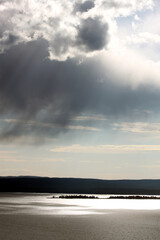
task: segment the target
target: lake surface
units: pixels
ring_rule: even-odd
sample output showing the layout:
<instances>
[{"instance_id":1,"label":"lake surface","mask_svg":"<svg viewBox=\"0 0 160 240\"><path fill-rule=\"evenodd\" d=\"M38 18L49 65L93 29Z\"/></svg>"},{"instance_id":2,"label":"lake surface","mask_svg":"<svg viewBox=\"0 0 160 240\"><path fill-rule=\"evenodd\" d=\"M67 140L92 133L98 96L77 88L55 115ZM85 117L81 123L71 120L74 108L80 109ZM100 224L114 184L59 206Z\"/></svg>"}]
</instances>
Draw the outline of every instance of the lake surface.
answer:
<instances>
[{"instance_id":1,"label":"lake surface","mask_svg":"<svg viewBox=\"0 0 160 240\"><path fill-rule=\"evenodd\" d=\"M52 198L53 194L28 194L18 193L14 194L8 193L0 193L0 239L12 240L41 239L45 240L52 239L57 240L84 239L88 240L93 239L105 239L109 240L122 239L146 239L159 240L160 232L160 200L154 199L140 199L136 200L128 199L104 199L110 196L108 195L97 195L100 199L64 199ZM54 196L59 196L55 194Z\"/></svg>"}]
</instances>

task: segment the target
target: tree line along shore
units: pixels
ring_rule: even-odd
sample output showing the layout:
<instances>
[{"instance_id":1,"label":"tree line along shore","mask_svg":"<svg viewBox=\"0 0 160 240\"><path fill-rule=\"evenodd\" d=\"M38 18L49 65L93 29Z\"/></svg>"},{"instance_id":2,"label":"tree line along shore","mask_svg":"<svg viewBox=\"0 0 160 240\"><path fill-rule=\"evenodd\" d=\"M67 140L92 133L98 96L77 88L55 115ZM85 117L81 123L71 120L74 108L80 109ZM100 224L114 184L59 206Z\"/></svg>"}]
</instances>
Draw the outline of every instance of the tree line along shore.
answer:
<instances>
[{"instance_id":1,"label":"tree line along shore","mask_svg":"<svg viewBox=\"0 0 160 240\"><path fill-rule=\"evenodd\" d=\"M126 196L110 196L106 198L103 198L92 195L61 195L57 197L55 196L53 196L53 198L68 199L160 199L160 196L142 196L138 195Z\"/></svg>"}]
</instances>

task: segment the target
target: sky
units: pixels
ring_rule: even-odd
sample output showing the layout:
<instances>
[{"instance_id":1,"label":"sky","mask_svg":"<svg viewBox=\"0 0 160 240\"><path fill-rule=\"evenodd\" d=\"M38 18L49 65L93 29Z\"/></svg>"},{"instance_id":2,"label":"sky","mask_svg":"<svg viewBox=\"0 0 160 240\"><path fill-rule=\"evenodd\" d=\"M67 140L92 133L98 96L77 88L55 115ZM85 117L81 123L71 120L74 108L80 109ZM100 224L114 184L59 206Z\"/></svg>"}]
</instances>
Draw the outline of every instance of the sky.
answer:
<instances>
[{"instance_id":1,"label":"sky","mask_svg":"<svg viewBox=\"0 0 160 240\"><path fill-rule=\"evenodd\" d=\"M160 179L160 70L160 2L156 0L25 0L0 0L0 176L9 176L30 175L54 177L70 177L112 179Z\"/></svg>"}]
</instances>

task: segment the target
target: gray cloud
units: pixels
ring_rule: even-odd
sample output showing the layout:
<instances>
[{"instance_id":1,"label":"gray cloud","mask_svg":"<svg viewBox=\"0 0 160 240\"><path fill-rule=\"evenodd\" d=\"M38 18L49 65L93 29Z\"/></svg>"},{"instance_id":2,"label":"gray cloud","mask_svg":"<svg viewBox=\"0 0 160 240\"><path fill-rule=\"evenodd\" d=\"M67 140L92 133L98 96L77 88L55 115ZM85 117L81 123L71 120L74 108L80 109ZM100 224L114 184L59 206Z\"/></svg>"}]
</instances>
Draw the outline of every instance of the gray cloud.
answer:
<instances>
[{"instance_id":1,"label":"gray cloud","mask_svg":"<svg viewBox=\"0 0 160 240\"><path fill-rule=\"evenodd\" d=\"M126 0L126 2L124 1L122 2L118 1L114 0L116 1L112 0L103 0L101 4L102 4L103 7L112 8L128 8L128 9L132 7L132 3L128 3Z\"/></svg>"},{"instance_id":2,"label":"gray cloud","mask_svg":"<svg viewBox=\"0 0 160 240\"><path fill-rule=\"evenodd\" d=\"M81 14L77 15L75 11L84 12L88 11L90 9L95 7L94 1L75 2L63 0L57 0L50 2L49 0L45 1L41 1L35 0L34 3L26 0L22 2L16 0L12 2L7 0L2 3L0 19L0 51L3 52L8 49L9 46L12 46L21 42L29 42L33 40L36 40L40 37L44 39L48 42L49 55L51 59L61 60L63 61L70 57L75 57L78 55L86 55L88 50L90 51L99 50L103 48L107 42L105 38L108 30L108 24L99 20L96 16L92 16L92 19L85 20ZM85 34L85 30L89 31L90 37ZM77 41L77 34L78 36L81 41ZM81 47L81 45L86 45L86 47ZM6 43L10 41L10 45ZM12 38L17 36L17 39Z\"/></svg>"},{"instance_id":3,"label":"gray cloud","mask_svg":"<svg viewBox=\"0 0 160 240\"><path fill-rule=\"evenodd\" d=\"M68 58L74 58L81 55L84 56L90 56L90 53L104 49L106 49L109 40L108 33L108 29L111 29L110 34L111 34L114 27L114 18L121 16L127 15L143 8L143 7L150 8L153 4L151 0L134 0L130 3L126 0L121 3L117 0L112 1L108 0L100 0L96 1L92 0L71 1L67 0L56 0L52 1L48 0L44 1L34 0L35 1L22 0L24 1L16 0L12 1L10 0L6 0L0 2L0 52L4 52L10 47L21 42L25 42L26 43L37 39L41 37L47 41L49 46L49 55L51 59L62 61L66 60ZM7 32L8 34L8 40L11 44L7 44ZM113 8L112 15L111 12L111 8Z\"/></svg>"},{"instance_id":4,"label":"gray cloud","mask_svg":"<svg viewBox=\"0 0 160 240\"><path fill-rule=\"evenodd\" d=\"M32 135L36 139L38 135L42 138L54 136L62 131L67 131L67 126L76 122L70 122L73 118L82 114L102 114L107 117L116 119L120 117L124 119L133 119L135 111L139 111L150 110L155 113L159 110L160 92L159 88L155 88L146 84L142 84L135 89L128 85L120 85L121 79L114 81L115 76L106 73L110 71L109 66L102 67L99 63L99 58L95 57L90 59L84 59L80 65L78 59L69 59L63 62L48 60L48 41L41 39L25 44L20 44L13 47L4 54L0 54L0 115L1 119L0 140L12 140L26 135ZM16 119L9 122L3 119Z\"/></svg>"},{"instance_id":5,"label":"gray cloud","mask_svg":"<svg viewBox=\"0 0 160 240\"><path fill-rule=\"evenodd\" d=\"M74 12L86 12L91 9L94 8L95 5L94 0L87 0L83 2L81 2L77 1L74 6Z\"/></svg>"},{"instance_id":6,"label":"gray cloud","mask_svg":"<svg viewBox=\"0 0 160 240\"><path fill-rule=\"evenodd\" d=\"M78 39L78 43L85 47L87 49L85 50L91 51L100 50L104 48L108 42L109 38L108 34L107 33L108 29L108 25L107 23L103 23L99 18L91 19L93 18L89 18L82 21L80 26L79 28Z\"/></svg>"},{"instance_id":7,"label":"gray cloud","mask_svg":"<svg viewBox=\"0 0 160 240\"><path fill-rule=\"evenodd\" d=\"M154 4L152 0L134 0L130 1L126 0L122 1L112 0L101 0L101 8L112 8L116 10L117 12L116 14L120 15L122 14L127 15L131 13L132 11L144 9L150 9L152 8ZM124 11L125 9L125 13Z\"/></svg>"},{"instance_id":8,"label":"gray cloud","mask_svg":"<svg viewBox=\"0 0 160 240\"><path fill-rule=\"evenodd\" d=\"M3 51L3 49L7 49L14 45L18 44L18 43L20 39L18 38L20 37L15 35L11 32L7 31L6 33L5 31L2 37L3 38L0 38L1 51Z\"/></svg>"},{"instance_id":9,"label":"gray cloud","mask_svg":"<svg viewBox=\"0 0 160 240\"><path fill-rule=\"evenodd\" d=\"M51 53L52 51L54 55L59 56L60 56L67 53L69 50L70 46L72 46L74 44L72 38L71 40L70 36L65 36L65 35L61 33L57 33L54 38L53 42L50 45Z\"/></svg>"}]
</instances>

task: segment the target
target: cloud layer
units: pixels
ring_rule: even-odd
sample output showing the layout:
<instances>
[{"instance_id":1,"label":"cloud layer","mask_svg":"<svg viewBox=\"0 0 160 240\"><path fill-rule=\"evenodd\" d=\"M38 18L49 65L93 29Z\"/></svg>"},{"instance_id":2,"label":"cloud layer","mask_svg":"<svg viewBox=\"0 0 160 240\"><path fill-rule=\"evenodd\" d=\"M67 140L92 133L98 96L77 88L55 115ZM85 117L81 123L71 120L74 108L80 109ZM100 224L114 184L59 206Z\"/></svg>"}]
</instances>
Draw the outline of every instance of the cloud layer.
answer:
<instances>
[{"instance_id":1,"label":"cloud layer","mask_svg":"<svg viewBox=\"0 0 160 240\"><path fill-rule=\"evenodd\" d=\"M152 8L153 4L152 0L144 0L122 1L116 0L112 1L108 0L79 0L81 1L57 0L53 1L25 0L21 1L17 0L12 1L8 0L0 1L0 51L2 52L14 45L16 45L21 42L28 42L36 40L40 37L48 41L49 45L48 47L50 56L53 59L64 60L68 57L75 57L78 55L85 55L89 52L95 52L106 48L109 40L110 30L114 21L114 18L120 16L126 16L137 10L140 10L144 8Z\"/></svg>"},{"instance_id":2,"label":"cloud layer","mask_svg":"<svg viewBox=\"0 0 160 240\"><path fill-rule=\"evenodd\" d=\"M81 62L77 59L68 60L63 62L59 61L51 61L47 58L48 54L48 43L42 39L39 40L25 44L20 44L7 51L6 53L0 55L0 103L1 125L1 139L12 139L23 135L32 134L44 136L45 134L52 136L61 131L66 131L66 129L78 130L98 130L97 128L93 128L80 120L90 114L95 115L116 119L121 117L122 119L127 117L132 119L137 112L149 111L156 112L159 108L160 92L159 88L151 87L150 84L141 84L134 89L131 84L121 84L121 76L116 77L114 73L111 74L110 66L101 64L99 57L85 59Z\"/></svg>"},{"instance_id":3,"label":"cloud layer","mask_svg":"<svg viewBox=\"0 0 160 240\"><path fill-rule=\"evenodd\" d=\"M79 131L100 131L99 127L90 125L90 122L97 121L102 121L97 116L101 116L101 119L117 119L121 118L128 121L139 115L135 114L149 112L156 114L159 110L160 93L159 82L160 75L159 70L159 65L145 60L125 49L117 48L112 52L109 45L112 40L112 31L115 26L115 17L128 16L139 10L153 7L153 1L149 0L120 1L118 0L73 1L65 0L45 1L41 0L19 1L18 0L10 1L5 0L0 3L0 114L1 118L0 123L0 140L11 140L31 135L34 138L42 139L46 137L52 137L62 131L70 130Z\"/></svg>"}]
</instances>

